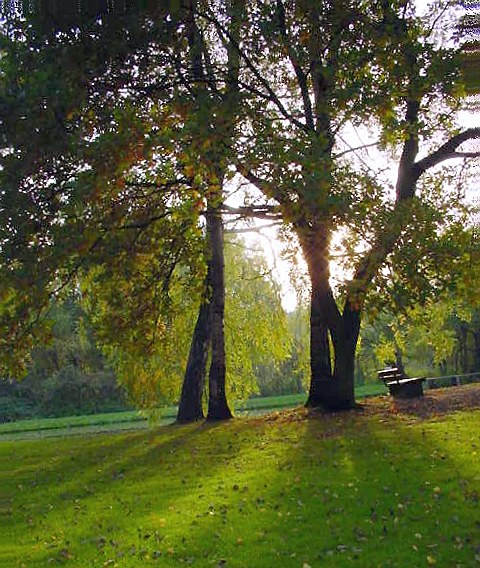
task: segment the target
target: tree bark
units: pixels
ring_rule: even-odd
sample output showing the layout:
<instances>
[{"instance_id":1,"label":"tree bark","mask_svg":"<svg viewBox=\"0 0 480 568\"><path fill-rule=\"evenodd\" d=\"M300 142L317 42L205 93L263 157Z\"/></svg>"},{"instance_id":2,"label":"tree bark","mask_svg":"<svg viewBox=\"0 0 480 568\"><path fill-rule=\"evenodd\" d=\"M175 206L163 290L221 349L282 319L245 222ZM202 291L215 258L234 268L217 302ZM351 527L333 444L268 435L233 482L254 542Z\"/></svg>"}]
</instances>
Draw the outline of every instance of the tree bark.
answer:
<instances>
[{"instance_id":1,"label":"tree bark","mask_svg":"<svg viewBox=\"0 0 480 568\"><path fill-rule=\"evenodd\" d=\"M329 233L327 227L307 228L304 234L300 229L299 234L301 244L307 264L311 283L310 306L310 368L311 372L309 392L306 406L313 407L326 403L325 396L329 389L329 385L332 380L332 373L328 325L326 312L327 296L329 289L329 270L328 259Z\"/></svg>"},{"instance_id":2,"label":"tree bark","mask_svg":"<svg viewBox=\"0 0 480 568\"><path fill-rule=\"evenodd\" d=\"M207 421L230 419L232 415L227 403L225 386L226 374L224 324L225 298L224 265L223 228L221 214L218 207L210 204L207 213L207 232L209 240L210 252L212 297L211 308L211 339L212 351L209 375L209 397Z\"/></svg>"},{"instance_id":3,"label":"tree bark","mask_svg":"<svg viewBox=\"0 0 480 568\"><path fill-rule=\"evenodd\" d=\"M354 407L354 359L360 326L359 314L347 303L343 314L341 315L335 302L329 281L329 227L320 223L300 236L301 245L307 262L311 283L310 334L310 357L311 377L309 393L306 406L311 407L322 407L328 410L335 410ZM331 351L332 347L334 364L333 373Z\"/></svg>"},{"instance_id":4,"label":"tree bark","mask_svg":"<svg viewBox=\"0 0 480 568\"><path fill-rule=\"evenodd\" d=\"M183 383L177 418L177 422L182 423L189 423L204 419L202 401L206 372L206 368L211 338L210 331L211 309L211 265L209 263L205 280L205 286L193 335Z\"/></svg>"},{"instance_id":5,"label":"tree bark","mask_svg":"<svg viewBox=\"0 0 480 568\"><path fill-rule=\"evenodd\" d=\"M325 299L320 289L312 283L310 313L310 363L311 375L309 393L306 406L313 407L321 405L327 402L326 397L329 390L329 384L332 380L332 375L331 358L329 340L329 332L323 308Z\"/></svg>"},{"instance_id":6,"label":"tree bark","mask_svg":"<svg viewBox=\"0 0 480 568\"><path fill-rule=\"evenodd\" d=\"M361 321L359 307L351 303L347 298L344 308L338 332L332 334L333 339L335 360L334 367L334 377L336 384L336 391L329 405L335 409L349 409L355 406L354 382L355 376L355 355L360 329Z\"/></svg>"}]
</instances>

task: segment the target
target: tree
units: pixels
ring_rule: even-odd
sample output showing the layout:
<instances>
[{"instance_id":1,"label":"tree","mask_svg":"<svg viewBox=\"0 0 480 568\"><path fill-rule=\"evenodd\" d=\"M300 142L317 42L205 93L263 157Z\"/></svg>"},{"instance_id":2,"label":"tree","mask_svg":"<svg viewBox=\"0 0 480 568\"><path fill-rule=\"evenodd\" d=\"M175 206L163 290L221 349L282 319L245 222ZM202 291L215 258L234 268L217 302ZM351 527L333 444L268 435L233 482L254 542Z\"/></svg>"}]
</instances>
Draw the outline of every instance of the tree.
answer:
<instances>
[{"instance_id":1,"label":"tree","mask_svg":"<svg viewBox=\"0 0 480 568\"><path fill-rule=\"evenodd\" d=\"M476 151L462 151L463 143L480 136L480 127L455 132L450 125L450 110L431 103L440 97L455 108L459 105L456 95L457 63L453 52L433 43L431 28L415 16L412 3L385 2L365 7L335 2L314 5L279 1L261 8L251 44L239 46L246 75L242 81L249 110L251 135L238 151L238 169L246 178L279 203L285 219L294 227L307 263L311 281L311 381L308 405L332 408L351 407L354 403L354 357L360 328L361 316L368 292L376 286L380 270L396 251L408 251L415 241L402 240L432 195L427 183L421 183L428 171L450 158L473 158L479 155ZM343 128L350 124L359 125L367 121L379 128L380 142L373 142L377 147L392 148L399 156L394 200L389 194L389 188L381 186L368 169L348 157L356 153L343 143ZM333 231L343 228L352 239L345 244L356 253L351 263L352 276L344 284L341 296L336 297L330 283L329 261ZM419 158L420 142L425 145L426 157ZM273 63L278 72L276 76L266 68ZM269 59L258 56L268 51Z\"/></svg>"},{"instance_id":2,"label":"tree","mask_svg":"<svg viewBox=\"0 0 480 568\"><path fill-rule=\"evenodd\" d=\"M188 403L180 403L178 419L183 422L197 419L203 415L198 395L203 381L202 372L205 365L206 345L211 343L211 358L209 374L209 391L208 420L228 419L232 416L226 398L226 369L224 327L225 297L222 208L223 202L222 189L227 173L229 151L234 135L234 121L237 114L237 100L239 60L237 51L229 44L241 42L240 27L244 10L244 0L229 0L225 5L226 27L232 41L226 43L226 74L222 81L208 70L216 58L211 58L203 36L197 25L197 15L199 4L194 0L186 3L186 21L193 81L192 89L200 122L200 130L197 142L199 147L199 158L206 170L207 190L206 226L209 243L207 277L204 287L211 287L211 295L203 297L192 342L191 355L197 359L197 365L189 360L182 391Z\"/></svg>"},{"instance_id":3,"label":"tree","mask_svg":"<svg viewBox=\"0 0 480 568\"><path fill-rule=\"evenodd\" d=\"M427 223L418 219L415 227L420 240L424 241L430 251L430 258L423 256L423 249L412 249L406 252L407 263L403 270L390 273L381 295L377 294L374 302L370 302L365 325L361 334L361 343L357 359L360 372L374 380L377 370L389 361L404 363L407 373L414 376L433 376L476 372L479 367L478 350L478 297L474 283L478 278L478 242L475 236L475 228L469 231L453 226L451 232L445 232L440 239L431 239L435 232L430 225L432 218L429 214ZM408 266L415 266L420 270L412 274L407 270ZM434 211L443 217L446 212ZM412 280L416 285L412 290ZM397 258L396 263L402 260Z\"/></svg>"},{"instance_id":4,"label":"tree","mask_svg":"<svg viewBox=\"0 0 480 568\"><path fill-rule=\"evenodd\" d=\"M106 76L128 91L118 119L110 106L96 109L95 121L82 112L81 126L90 125L103 144L102 162L113 139L124 161L113 160L106 173L95 163L96 177L86 171L75 177L102 180L103 188L126 178L143 188L150 187L146 169L137 165L160 155L170 171L162 188L175 186L183 196L177 203L190 233L199 225L193 190L208 203L207 214L217 245L221 240L221 221L218 214L223 178L232 166L278 205L284 219L294 229L307 263L311 282L310 351L312 376L308 404L332 408L351 407L354 403L354 359L364 306L369 294L384 281L383 267L394 260L395 253L410 251L417 243L412 227L429 212L439 195L441 175L435 170L436 184L426 174L449 158L475 158L479 153L463 147L469 140L480 137L480 128L455 129L451 114L461 106L457 53L436 43L434 32L439 18L430 23L416 16L413 3L396 1L371 4L332 2L318 3L277 1L272 3L247 3L241 18L230 11L239 3L188 2L162 19L162 13L151 17L163 32L151 51L140 52L135 66L118 46ZM344 142L349 130L367 124L379 136L370 145L398 156L397 179L394 189L377 175L358 150ZM337 291L331 286L329 263L334 233L341 231L351 275ZM106 203L118 216L118 199L109 191L101 207L93 191L81 196L95 205L82 222L105 217ZM222 295L214 293L211 302L218 321L211 326L221 338ZM103 103L111 99L96 83L94 100ZM24 225L36 235L28 213L12 226ZM166 198L156 216L164 219L172 203ZM450 193L444 208L458 209L459 200ZM454 226L456 212L443 227L436 223L439 234ZM58 267L76 256L71 247L58 262ZM213 367L223 376L221 347ZM146 88L132 70L137 66L148 79ZM40 258L52 249L43 242L35 251ZM73 229L75 223L55 226L55 233ZM173 235L175 224L164 223L163 229ZM140 47L149 41L141 32L137 41ZM411 262L397 266L413 274ZM162 62L161 84L154 78ZM216 287L211 269L212 288L222 289L220 278ZM194 264L191 257L184 256L185 265ZM215 255L217 268L222 266L221 257ZM74 148L79 140L68 138ZM91 146L101 150L100 140Z\"/></svg>"},{"instance_id":5,"label":"tree","mask_svg":"<svg viewBox=\"0 0 480 568\"><path fill-rule=\"evenodd\" d=\"M110 274L98 274L82 288L87 311L93 321L97 338L114 369L120 382L126 389L132 401L144 410L154 410L163 404L182 403L182 379L184 370L190 357L190 341L199 307L204 304L200 294L185 294L185 286L179 281L171 283L168 321L161 319L162 328L157 330L157 338L147 337L147 342L143 344L143 337L153 326L142 316L142 325L131 325L139 315L136 311L137 301L129 302L125 298L134 297L137 290L142 287L141 274L124 281L122 275L114 280ZM272 280L261 255L245 252L243 241L230 235L225 249L226 265L226 363L230 373L225 389L233 400L242 400L258 390L255 368L261 364L279 368L290 354L290 337L286 315L282 308L278 287ZM197 394L202 409L206 389ZM266 304L263 310L258 310L259 299Z\"/></svg>"},{"instance_id":6,"label":"tree","mask_svg":"<svg viewBox=\"0 0 480 568\"><path fill-rule=\"evenodd\" d=\"M74 28L70 19L52 22L41 6L32 16L5 29L2 86L2 126L3 157L2 164L2 260L4 300L2 304L5 327L4 341L17 348L19 358L32 341L33 324L37 333L39 316L49 304L49 299L74 280L80 271L87 271L108 259L119 268L127 252L140 261L148 244L156 238L168 245L158 251L158 260L149 275L158 281L153 286L165 300L170 275L177 263L199 265L195 257L201 256L201 233L198 229L198 196L193 193L181 162L174 165L168 158L176 148L175 129L181 117L177 116L162 125L163 131L156 128L155 103L161 106L172 100L171 92L152 87L152 81L139 80L132 66L134 61L148 75L152 59L167 64L165 52L171 44L172 25L159 18L158 27L133 26L123 27L122 16L101 20L87 11ZM140 103L134 95L113 100L112 93L141 91L147 90ZM163 161L151 166L152 156L162 148ZM145 53L145 45L152 46L152 52ZM143 55L135 58L136 49Z\"/></svg>"},{"instance_id":7,"label":"tree","mask_svg":"<svg viewBox=\"0 0 480 568\"><path fill-rule=\"evenodd\" d=\"M21 380L13 379L3 382L0 400L0 421L5 421L34 416L54 416L114 410L127 408L127 400L124 392L118 384L112 369L108 367L105 358L96 345L92 330L85 313L81 308L78 295L73 294L64 301L53 304L49 312L49 317L52 321L52 339L47 345L37 345L29 354L27 362L27 375Z\"/></svg>"},{"instance_id":8,"label":"tree","mask_svg":"<svg viewBox=\"0 0 480 568\"><path fill-rule=\"evenodd\" d=\"M208 245L203 254L208 263L204 297L193 338L190 363L187 367L184 390L186 405L180 404L180 420L185 421L203 416L198 394L202 392L203 372L209 345L212 350L209 379L209 419L227 418L231 415L225 395L224 298L223 265L222 188L227 172L229 139L234 135L233 120L236 105L238 53L226 45L226 75L218 79L208 69L214 59L206 57L205 40L196 26L197 2L193 1L163 10L154 9L126 15L114 5L111 14L95 2L83 3L80 8L68 4L66 12L42 3L19 31L27 40L19 44L9 38L7 65L7 86L19 85L24 79L14 62L29 60L29 45L38 45L38 50L30 58L30 65L39 77L26 84L34 92L26 105L28 112L44 99L53 110L52 122L63 133L73 131L74 139L56 147L47 140L36 140L33 145L46 144L51 155L44 161L32 158L32 172L22 171L11 183L11 194L32 175L50 177L57 186L56 193L62 195L62 184L48 158L63 160L68 184L72 179L93 191L83 190L82 199L96 209L97 216L88 215L90 242L77 230L77 244L71 246L62 260L52 254L60 268L77 256L75 250L84 250L84 256L73 263L73 272L88 265L104 264L110 246L118 251L120 242L132 253L141 248L146 233L166 233L187 249L186 237L199 222L199 214L205 214ZM65 86L56 88L50 76L56 73L59 64L58 55L67 64L79 48L83 48L86 64L64 79ZM228 2L223 13L225 24L235 41L239 41L243 1ZM156 272L158 280L167 284L176 264L189 260L166 253L163 273ZM78 175L69 159L73 145L77 161L80 154L90 175ZM78 74L84 87L79 97L71 97L66 87L74 84ZM70 215L63 210L76 198L63 196L62 221L64 228ZM35 303L45 304L47 295L41 300L38 295L52 284L48 280L40 283ZM51 94L65 91L63 107L71 109L62 115L59 103ZM192 222L177 223L181 201L184 215L189 210ZM23 143L7 125L11 148ZM119 226L132 232L133 238L116 238ZM101 158L95 163L87 146L96 146L95 154ZM44 82L47 88L43 99L36 93ZM112 102L112 92L121 94L122 103ZM51 233L54 214L44 222ZM5 104L14 106L13 97L7 94ZM164 76L158 82L156 76L160 67ZM102 226L103 235L94 229L95 224ZM42 196L47 211L52 205ZM135 68L140 68L143 74L139 80ZM149 215L140 209L148 203ZM174 229L186 232L175 237ZM29 163L28 156L22 156L23 164ZM87 140L93 131L95 143ZM22 210L22 204L15 206L17 212ZM130 209L130 199L137 204ZM119 267L113 254L112 263Z\"/></svg>"},{"instance_id":9,"label":"tree","mask_svg":"<svg viewBox=\"0 0 480 568\"><path fill-rule=\"evenodd\" d=\"M301 304L292 312L288 314L288 320L289 334L292 338L289 356L278 366L273 366L269 360L259 366L255 369L260 396L275 396L287 394L302 393L308 388L309 380L308 310ZM277 325L271 329L277 329Z\"/></svg>"}]
</instances>

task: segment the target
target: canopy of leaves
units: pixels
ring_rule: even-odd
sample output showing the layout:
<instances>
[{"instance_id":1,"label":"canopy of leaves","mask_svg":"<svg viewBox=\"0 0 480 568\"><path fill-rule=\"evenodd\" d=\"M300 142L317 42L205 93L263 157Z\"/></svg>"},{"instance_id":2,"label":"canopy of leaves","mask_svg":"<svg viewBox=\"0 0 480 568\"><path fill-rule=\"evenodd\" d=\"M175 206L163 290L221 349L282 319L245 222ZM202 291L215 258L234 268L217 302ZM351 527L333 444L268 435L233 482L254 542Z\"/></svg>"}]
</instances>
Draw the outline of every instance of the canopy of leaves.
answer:
<instances>
[{"instance_id":1,"label":"canopy of leaves","mask_svg":"<svg viewBox=\"0 0 480 568\"><path fill-rule=\"evenodd\" d=\"M383 288L386 278L380 268L389 262L400 275L387 281L400 292L407 281L419 298L444 284L439 260L445 261L453 233L465 222L457 196L443 196L439 172L420 189L404 183L405 171L419 174L442 160L431 151L457 132L453 116L461 104L462 87L457 50L437 44L434 32L438 11L419 19L413 2L247 2L242 42L234 42L227 23L231 3L201 1L145 6L146 10L119 11L99 16L95 9L65 11L58 24L45 3L23 19L8 18L3 24L0 90L2 158L0 220L1 271L0 340L21 350L31 339L31 325L50 298L81 273L100 298L122 289L126 306L113 303L119 338L143 349L170 326L167 313L175 303L175 286L188 282L195 290L202 274L202 222L198 220L206 199L218 188L219 180L212 178L212 166L221 155L223 169L234 168L280 205L284 219L300 234L322 234L316 259L328 265L332 232L341 231L345 253L343 295L362 299L370 283ZM401 163L396 190L362 153L351 148L346 138L351 129L365 126L381 161L387 154ZM238 56L238 113L227 135L219 118L231 78L227 64L232 49ZM187 52L194 45L204 73L199 75ZM200 44L191 34L192 17L200 33ZM130 329L123 308L138 324L138 330ZM420 146L429 159L415 162ZM420 251L436 251L428 260ZM216 151L228 140L228 151Z\"/></svg>"}]
</instances>

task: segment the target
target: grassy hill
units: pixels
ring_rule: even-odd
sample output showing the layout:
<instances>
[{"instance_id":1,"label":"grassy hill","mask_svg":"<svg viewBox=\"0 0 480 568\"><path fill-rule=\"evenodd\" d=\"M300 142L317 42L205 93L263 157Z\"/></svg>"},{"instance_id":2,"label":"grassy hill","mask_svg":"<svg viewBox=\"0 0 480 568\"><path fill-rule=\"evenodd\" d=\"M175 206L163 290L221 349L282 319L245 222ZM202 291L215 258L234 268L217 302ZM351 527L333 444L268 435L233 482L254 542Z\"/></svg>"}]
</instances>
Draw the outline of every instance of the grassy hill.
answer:
<instances>
[{"instance_id":1,"label":"grassy hill","mask_svg":"<svg viewBox=\"0 0 480 568\"><path fill-rule=\"evenodd\" d=\"M44 567L61 565L83 567L193 566L198 567L288 567L399 566L471 567L480 565L480 411L471 408L453 413L415 412L404 406L394 406L386 399L369 399L357 411L328 415L300 409L213 425L167 426L133 432L23 441L0 442L0 567Z\"/></svg>"}]
</instances>

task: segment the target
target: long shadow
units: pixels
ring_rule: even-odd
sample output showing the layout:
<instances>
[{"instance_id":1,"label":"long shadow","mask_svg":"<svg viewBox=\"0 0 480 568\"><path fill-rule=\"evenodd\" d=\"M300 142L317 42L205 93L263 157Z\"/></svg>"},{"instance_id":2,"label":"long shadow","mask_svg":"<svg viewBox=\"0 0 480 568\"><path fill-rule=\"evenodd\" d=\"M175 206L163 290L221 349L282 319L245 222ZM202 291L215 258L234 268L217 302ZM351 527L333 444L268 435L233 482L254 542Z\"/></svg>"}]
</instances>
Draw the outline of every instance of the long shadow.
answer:
<instances>
[{"instance_id":1,"label":"long shadow","mask_svg":"<svg viewBox=\"0 0 480 568\"><path fill-rule=\"evenodd\" d=\"M157 516L165 515L173 497L166 492L162 494L164 488L168 489L170 478L181 475L185 482L175 486L175 500L180 501L196 490L241 453L243 445L249 443L249 439L241 436L247 425L237 424L204 423L187 426L174 425L122 436L98 436L94 438L75 440L72 448L72 439L49 441L36 445L45 449L43 454L30 457L26 466L13 464L16 469L14 480L11 474L3 477L10 489L2 482L4 500L18 501L19 492L29 491L28 503L18 512L13 505L13 514L2 523L6 535L19 523L25 526L25 545L33 544L39 533L45 532L45 526L58 526L59 521L71 528L76 524L76 516L96 509L96 505L103 502L112 508L112 512L104 511L98 524L92 519L91 527L78 528L73 539L91 545L95 534L109 526L116 527L115 517L119 514L131 516L133 522L141 526L149 515L154 513L143 498L155 486L157 494ZM38 558L38 566L47 561L48 553L44 550L44 556ZM40 517L42 529L35 531L35 524ZM32 447L32 443L22 443L23 448ZM33 519L33 527L29 525L29 519ZM123 496L125 486L129 491ZM30 561L35 562L35 554Z\"/></svg>"},{"instance_id":2,"label":"long shadow","mask_svg":"<svg viewBox=\"0 0 480 568\"><path fill-rule=\"evenodd\" d=\"M339 566L348 563L346 557L361 559L368 565L377 565L375 558L378 548L389 549L392 565L407 566L434 565L449 566L456 557L460 565L473 565L476 547L480 546L480 514L474 502L478 498L480 466L468 451L468 444L473 451L479 443L471 438L464 424L462 434L456 433L455 428L440 425L463 420L459 415L439 417L432 413L435 420L419 420L415 414L405 412L372 414L361 404L355 411L333 415L321 415L306 421L308 431L298 451L330 462L335 475L319 480L316 491L319 498L326 506L324 520L330 516L331 533L319 547L318 561L325 565ZM327 455L315 451L314 446L316 439L320 444L324 438ZM336 508L333 492L344 503ZM432 406L425 396L425 407Z\"/></svg>"},{"instance_id":3,"label":"long shadow","mask_svg":"<svg viewBox=\"0 0 480 568\"><path fill-rule=\"evenodd\" d=\"M478 555L480 519L477 507L480 467L471 457L454 451L459 444L469 443L465 428L458 436L453 428L445 432L432 421L412 422L410 417L385 413L377 415L368 413L361 406L354 411L335 414L308 413L300 412L299 424L304 428L301 436L292 435L288 419L284 421L284 442L289 450L269 473L268 484L256 483L262 494L261 504L275 502L279 514L287 512L279 524L269 515L269 522L262 525L273 527L282 534L282 543L275 542L277 557L255 565L298 566L298 558L310 566L349 566L353 561L362 566L410 566L431 565L450 566L455 559L462 566L473 566ZM230 547L223 548L229 566L234 554L234 566L249 566L248 559ZM261 558L265 550L272 546L272 540L249 546L249 555ZM205 527L197 527L194 540L201 542L206 536ZM250 515L260 517L259 508L251 506ZM280 418L277 436L281 436L282 422ZM472 449L476 449L476 440L470 440ZM295 549L288 546L295 539ZM303 531L303 537L299 539L298 531ZM470 500L466 507L461 504L466 500ZM261 521L253 524L257 527L262 526Z\"/></svg>"}]
</instances>

